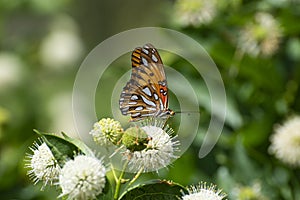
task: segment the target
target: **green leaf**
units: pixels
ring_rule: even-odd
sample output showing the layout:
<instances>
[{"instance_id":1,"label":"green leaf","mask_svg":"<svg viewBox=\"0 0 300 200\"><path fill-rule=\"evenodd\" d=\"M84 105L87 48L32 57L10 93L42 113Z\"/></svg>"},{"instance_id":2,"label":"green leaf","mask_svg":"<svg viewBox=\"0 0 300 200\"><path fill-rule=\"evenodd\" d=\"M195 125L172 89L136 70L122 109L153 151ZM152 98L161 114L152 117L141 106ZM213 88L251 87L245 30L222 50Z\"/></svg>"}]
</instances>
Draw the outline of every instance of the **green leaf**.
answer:
<instances>
[{"instance_id":1,"label":"green leaf","mask_svg":"<svg viewBox=\"0 0 300 200\"><path fill-rule=\"evenodd\" d=\"M37 131L39 130L35 130L33 131L40 135L43 141L44 142L45 142L50 149L53 155L59 163L61 167L62 167L66 160L67 159L73 159L76 154L82 153L82 152L77 146L70 142L60 137L50 133L44 133Z\"/></svg>"},{"instance_id":2,"label":"green leaf","mask_svg":"<svg viewBox=\"0 0 300 200\"><path fill-rule=\"evenodd\" d=\"M102 200L112 200L113 198L113 194L112 185L110 183L108 178L106 176L106 180L105 187L101 194L99 195L98 195L97 199Z\"/></svg>"},{"instance_id":3,"label":"green leaf","mask_svg":"<svg viewBox=\"0 0 300 200\"><path fill-rule=\"evenodd\" d=\"M137 187L131 189L126 192L121 196L120 200L177 200L179 199L177 198L182 196L182 192L185 192L186 190L183 186L179 185L179 184L168 181L162 180L152 180L150 183L137 186Z\"/></svg>"},{"instance_id":4,"label":"green leaf","mask_svg":"<svg viewBox=\"0 0 300 200\"><path fill-rule=\"evenodd\" d=\"M244 147L240 138L239 137L235 145L234 152L232 158L234 158L234 169L236 176L240 178L240 182L241 181L246 184L260 177L261 172L257 166L249 157ZM237 170L239 169L244 169L242 170Z\"/></svg>"},{"instance_id":5,"label":"green leaf","mask_svg":"<svg viewBox=\"0 0 300 200\"><path fill-rule=\"evenodd\" d=\"M74 138L72 138L67 135L63 132L61 132L64 137L64 139L73 144L82 152L86 155L89 156L94 156L94 154L92 150L83 142L81 140Z\"/></svg>"}]
</instances>

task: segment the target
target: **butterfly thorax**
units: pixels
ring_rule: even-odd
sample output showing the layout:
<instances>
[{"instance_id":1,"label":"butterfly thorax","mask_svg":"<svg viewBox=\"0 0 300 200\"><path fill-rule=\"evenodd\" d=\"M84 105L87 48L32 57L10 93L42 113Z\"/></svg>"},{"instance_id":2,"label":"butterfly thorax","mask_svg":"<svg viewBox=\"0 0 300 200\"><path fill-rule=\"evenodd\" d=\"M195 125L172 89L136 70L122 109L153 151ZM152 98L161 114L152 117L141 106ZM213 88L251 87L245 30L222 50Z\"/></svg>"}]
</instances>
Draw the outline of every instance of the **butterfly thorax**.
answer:
<instances>
[{"instance_id":1,"label":"butterfly thorax","mask_svg":"<svg viewBox=\"0 0 300 200\"><path fill-rule=\"evenodd\" d=\"M164 119L169 117L175 115L175 112L172 110L168 108L164 110L158 110L157 113L154 114L155 117L159 117Z\"/></svg>"}]
</instances>

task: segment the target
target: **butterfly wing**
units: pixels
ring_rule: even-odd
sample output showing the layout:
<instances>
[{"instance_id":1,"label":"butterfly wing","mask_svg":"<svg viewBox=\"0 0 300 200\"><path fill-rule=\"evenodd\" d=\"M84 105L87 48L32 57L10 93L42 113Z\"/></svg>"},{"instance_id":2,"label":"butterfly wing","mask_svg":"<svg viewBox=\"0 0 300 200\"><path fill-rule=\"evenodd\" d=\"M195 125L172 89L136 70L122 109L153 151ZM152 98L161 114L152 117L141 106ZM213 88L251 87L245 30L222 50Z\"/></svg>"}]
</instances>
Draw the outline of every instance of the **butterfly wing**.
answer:
<instances>
[{"instance_id":1,"label":"butterfly wing","mask_svg":"<svg viewBox=\"0 0 300 200\"><path fill-rule=\"evenodd\" d=\"M132 63L132 70L131 77L129 81L123 89L121 94L119 103L120 105L120 109L123 115L131 114L131 120L136 121L149 116L158 116L162 117L168 114L171 110L168 109L168 94L167 83L164 69L162 61L158 52L152 44L147 44L142 47L137 48L133 51L131 59Z\"/></svg>"}]
</instances>

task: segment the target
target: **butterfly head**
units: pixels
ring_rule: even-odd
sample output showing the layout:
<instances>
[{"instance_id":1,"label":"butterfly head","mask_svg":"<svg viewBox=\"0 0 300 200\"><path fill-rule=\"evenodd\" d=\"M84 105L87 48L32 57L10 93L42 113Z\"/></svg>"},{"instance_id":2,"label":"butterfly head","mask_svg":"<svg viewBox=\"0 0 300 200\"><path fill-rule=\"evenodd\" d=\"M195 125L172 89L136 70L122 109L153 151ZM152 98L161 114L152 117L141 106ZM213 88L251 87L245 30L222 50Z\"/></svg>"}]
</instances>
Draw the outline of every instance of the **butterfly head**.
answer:
<instances>
[{"instance_id":1,"label":"butterfly head","mask_svg":"<svg viewBox=\"0 0 300 200\"><path fill-rule=\"evenodd\" d=\"M174 116L175 114L176 113L172 110L168 108L167 111L168 114L166 115Z\"/></svg>"},{"instance_id":2,"label":"butterfly head","mask_svg":"<svg viewBox=\"0 0 300 200\"><path fill-rule=\"evenodd\" d=\"M162 118L166 119L164 118L169 118L170 116L174 116L175 114L176 113L172 110L168 108L164 110L161 110L157 111L157 113L153 116Z\"/></svg>"}]
</instances>

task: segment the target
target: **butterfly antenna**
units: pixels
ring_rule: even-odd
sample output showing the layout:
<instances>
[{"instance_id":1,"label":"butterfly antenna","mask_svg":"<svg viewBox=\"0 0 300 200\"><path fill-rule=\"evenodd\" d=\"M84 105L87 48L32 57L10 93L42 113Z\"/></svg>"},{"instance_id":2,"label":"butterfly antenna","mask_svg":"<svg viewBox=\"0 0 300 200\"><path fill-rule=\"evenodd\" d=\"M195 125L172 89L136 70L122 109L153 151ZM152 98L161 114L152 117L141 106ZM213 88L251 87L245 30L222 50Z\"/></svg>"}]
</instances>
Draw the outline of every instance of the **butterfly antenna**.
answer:
<instances>
[{"instance_id":1,"label":"butterfly antenna","mask_svg":"<svg viewBox=\"0 0 300 200\"><path fill-rule=\"evenodd\" d=\"M122 145L114 151L109 157L110 159L121 150L124 146L125 145Z\"/></svg>"},{"instance_id":2,"label":"butterfly antenna","mask_svg":"<svg viewBox=\"0 0 300 200\"><path fill-rule=\"evenodd\" d=\"M200 111L175 111L176 115L178 113L200 113Z\"/></svg>"}]
</instances>

